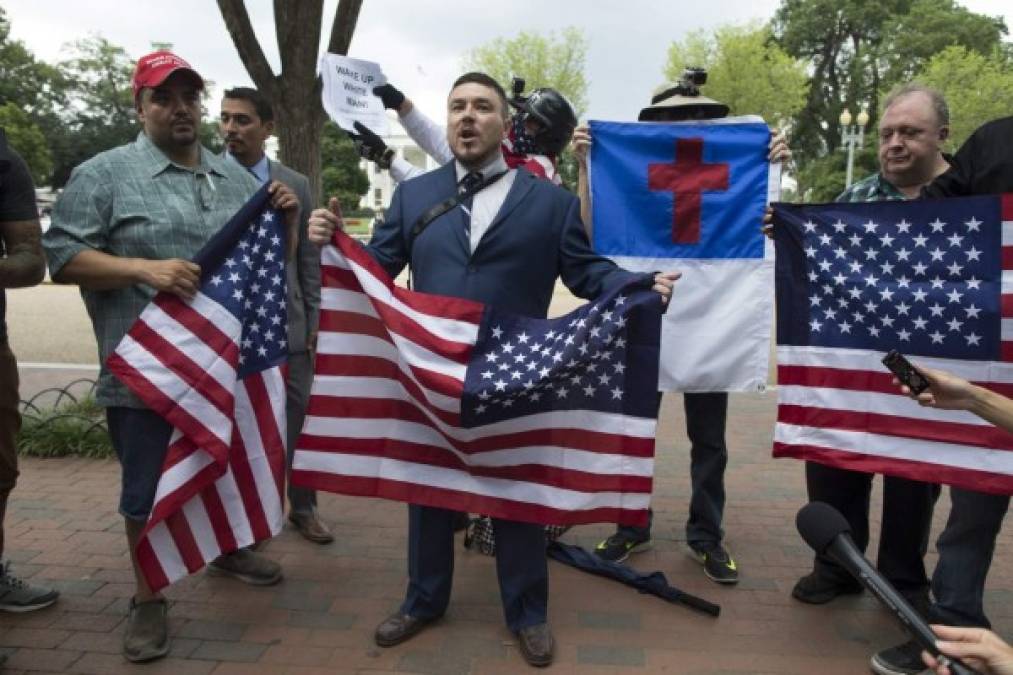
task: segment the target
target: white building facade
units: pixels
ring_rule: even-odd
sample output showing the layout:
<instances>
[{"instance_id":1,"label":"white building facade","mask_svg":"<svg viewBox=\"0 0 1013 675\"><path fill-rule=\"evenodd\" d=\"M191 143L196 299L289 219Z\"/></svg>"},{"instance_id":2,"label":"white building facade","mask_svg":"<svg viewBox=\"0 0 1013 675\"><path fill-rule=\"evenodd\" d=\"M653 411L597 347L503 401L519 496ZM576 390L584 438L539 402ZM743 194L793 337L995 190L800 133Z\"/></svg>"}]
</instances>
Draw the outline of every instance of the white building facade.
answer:
<instances>
[{"instance_id":1,"label":"white building facade","mask_svg":"<svg viewBox=\"0 0 1013 675\"><path fill-rule=\"evenodd\" d=\"M370 184L369 191L360 199L360 208L370 208L376 210L383 210L389 205L394 189L397 184L392 178L388 170L382 169L373 162L361 159L360 166L368 175ZM395 134L383 137L388 147L394 149L396 156L402 158L415 166L427 171L438 168L438 163L427 155L405 134Z\"/></svg>"}]
</instances>

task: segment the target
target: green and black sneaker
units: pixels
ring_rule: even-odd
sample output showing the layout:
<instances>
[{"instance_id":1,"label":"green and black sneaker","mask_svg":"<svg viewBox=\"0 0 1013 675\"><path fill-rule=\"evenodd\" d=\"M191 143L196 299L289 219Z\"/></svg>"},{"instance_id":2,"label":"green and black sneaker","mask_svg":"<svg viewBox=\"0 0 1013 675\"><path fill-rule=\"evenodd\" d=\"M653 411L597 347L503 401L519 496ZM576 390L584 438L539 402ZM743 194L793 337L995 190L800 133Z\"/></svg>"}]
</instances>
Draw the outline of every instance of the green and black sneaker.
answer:
<instances>
[{"instance_id":1,"label":"green and black sneaker","mask_svg":"<svg viewBox=\"0 0 1013 675\"><path fill-rule=\"evenodd\" d=\"M651 548L650 532L642 533L621 529L594 547L594 552L597 556L605 560L618 563L625 561L631 553L641 552Z\"/></svg>"},{"instance_id":2,"label":"green and black sneaker","mask_svg":"<svg viewBox=\"0 0 1013 675\"><path fill-rule=\"evenodd\" d=\"M718 583L725 584L736 584L739 580L739 575L736 564L727 550L718 542L699 542L690 544L690 549L694 557L703 565L704 571L708 578Z\"/></svg>"}]
</instances>

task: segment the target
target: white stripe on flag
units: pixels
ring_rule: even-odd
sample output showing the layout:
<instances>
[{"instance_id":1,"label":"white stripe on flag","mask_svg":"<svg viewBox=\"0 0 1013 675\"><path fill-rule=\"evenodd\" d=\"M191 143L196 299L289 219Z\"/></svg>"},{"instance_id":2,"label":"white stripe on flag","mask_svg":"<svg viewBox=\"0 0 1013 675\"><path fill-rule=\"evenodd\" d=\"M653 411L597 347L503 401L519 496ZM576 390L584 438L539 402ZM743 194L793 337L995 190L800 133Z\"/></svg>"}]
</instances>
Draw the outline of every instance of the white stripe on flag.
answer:
<instances>
[{"instance_id":1,"label":"white stripe on flag","mask_svg":"<svg viewBox=\"0 0 1013 675\"><path fill-rule=\"evenodd\" d=\"M321 288L321 309L325 310L350 312L369 316L375 319L380 317L367 296L358 291L336 288Z\"/></svg>"},{"instance_id":2,"label":"white stripe on flag","mask_svg":"<svg viewBox=\"0 0 1013 675\"><path fill-rule=\"evenodd\" d=\"M148 531L146 538L152 549L156 558L166 577L170 582L188 576L189 572L166 524L162 521L158 523Z\"/></svg>"},{"instance_id":3,"label":"white stripe on flag","mask_svg":"<svg viewBox=\"0 0 1013 675\"><path fill-rule=\"evenodd\" d=\"M160 475L157 486L154 504L158 503L186 484L201 471L214 462L209 453L202 449L198 448L192 452Z\"/></svg>"},{"instance_id":4,"label":"white stripe on flag","mask_svg":"<svg viewBox=\"0 0 1013 675\"><path fill-rule=\"evenodd\" d=\"M811 445L846 452L968 469L1009 475L1013 475L1013 452L1002 450L973 449L963 445L876 434L865 431L852 431L801 426L779 423L775 428L774 441L792 445Z\"/></svg>"},{"instance_id":5,"label":"white stripe on flag","mask_svg":"<svg viewBox=\"0 0 1013 675\"><path fill-rule=\"evenodd\" d=\"M646 509L650 503L650 495L641 493L583 492L528 482L496 478L470 476L467 472L386 458L332 453L300 453L308 455L303 461L303 469L333 474L371 478L381 476L385 479L503 499L539 505L550 505L555 509L577 511L601 508Z\"/></svg>"},{"instance_id":6,"label":"white stripe on flag","mask_svg":"<svg viewBox=\"0 0 1013 675\"><path fill-rule=\"evenodd\" d=\"M335 355L368 356L385 359L394 363L400 363L402 355L409 365L443 374L463 382L467 369L465 365L447 359L403 337L394 335L396 345L380 338L366 335L332 332L321 332L318 337L318 354Z\"/></svg>"},{"instance_id":7,"label":"white stripe on flag","mask_svg":"<svg viewBox=\"0 0 1013 675\"><path fill-rule=\"evenodd\" d=\"M359 376L338 376L317 374L314 378L311 396L345 397L352 396L374 399L409 399L409 394L400 382L386 378L378 378ZM404 367L399 369L421 389L428 402L438 409L447 412L457 414L460 409L459 400L430 390L420 385L412 373Z\"/></svg>"},{"instance_id":8,"label":"white stripe on flag","mask_svg":"<svg viewBox=\"0 0 1013 675\"><path fill-rule=\"evenodd\" d=\"M145 380L195 419L227 446L229 444L232 424L228 417L194 388L170 370L143 346L127 334L122 340L116 351L131 367L144 374Z\"/></svg>"},{"instance_id":9,"label":"white stripe on flag","mask_svg":"<svg viewBox=\"0 0 1013 675\"><path fill-rule=\"evenodd\" d=\"M254 537L244 503L231 467L228 466L225 474L214 483L214 488L217 492L222 503L233 535L239 547L248 546L254 542Z\"/></svg>"},{"instance_id":10,"label":"white stripe on flag","mask_svg":"<svg viewBox=\"0 0 1013 675\"><path fill-rule=\"evenodd\" d=\"M186 502L183 506L183 511L187 524L199 550L202 560L209 561L214 560L222 553L200 493Z\"/></svg>"},{"instance_id":11,"label":"white stripe on flag","mask_svg":"<svg viewBox=\"0 0 1013 675\"><path fill-rule=\"evenodd\" d=\"M848 349L840 349L829 347L778 345L777 350L777 360L779 365L791 365L848 370L862 370L883 373L888 372L882 364L882 358L886 353L872 350ZM917 356L911 358L911 362L932 368L948 370L963 378L976 382L1013 383L1013 363L986 361L974 361Z\"/></svg>"},{"instance_id":12,"label":"white stripe on flag","mask_svg":"<svg viewBox=\"0 0 1013 675\"><path fill-rule=\"evenodd\" d=\"M1013 221L1005 220L1002 223L1002 240L1001 242L1003 246L1013 246Z\"/></svg>"},{"instance_id":13,"label":"white stripe on flag","mask_svg":"<svg viewBox=\"0 0 1013 675\"><path fill-rule=\"evenodd\" d=\"M141 318L148 327L172 345L191 361L214 378L217 383L230 392L236 377L236 373L229 363L197 336L173 317L165 312L156 303L150 303ZM235 342L239 335L237 326L235 332L226 333ZM211 323L220 329L231 328L217 323ZM121 351L121 356L127 357Z\"/></svg>"}]
</instances>

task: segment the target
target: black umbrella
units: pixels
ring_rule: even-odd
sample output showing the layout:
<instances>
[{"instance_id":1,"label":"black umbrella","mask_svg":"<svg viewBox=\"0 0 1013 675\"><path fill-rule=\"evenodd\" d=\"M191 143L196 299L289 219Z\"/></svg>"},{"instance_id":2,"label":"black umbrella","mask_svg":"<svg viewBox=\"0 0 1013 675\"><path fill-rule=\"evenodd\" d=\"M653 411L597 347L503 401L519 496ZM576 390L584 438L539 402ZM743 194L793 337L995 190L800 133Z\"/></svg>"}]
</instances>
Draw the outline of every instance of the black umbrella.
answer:
<instances>
[{"instance_id":1,"label":"black umbrella","mask_svg":"<svg viewBox=\"0 0 1013 675\"><path fill-rule=\"evenodd\" d=\"M716 617L720 614L720 606L680 590L670 585L662 572L658 571L646 574L624 565L605 560L577 546L555 541L547 545L547 553L550 558L592 574L616 580L637 589L642 593L652 594L673 603L678 603Z\"/></svg>"}]
</instances>

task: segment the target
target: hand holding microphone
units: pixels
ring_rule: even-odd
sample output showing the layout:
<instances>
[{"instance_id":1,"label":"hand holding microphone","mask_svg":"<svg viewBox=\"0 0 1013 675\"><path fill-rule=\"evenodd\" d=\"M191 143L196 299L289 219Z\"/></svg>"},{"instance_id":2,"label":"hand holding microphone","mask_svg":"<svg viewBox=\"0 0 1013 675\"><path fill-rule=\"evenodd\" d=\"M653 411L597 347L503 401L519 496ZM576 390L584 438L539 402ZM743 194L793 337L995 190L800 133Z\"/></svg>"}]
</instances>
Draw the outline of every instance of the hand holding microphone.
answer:
<instances>
[{"instance_id":1,"label":"hand holding microphone","mask_svg":"<svg viewBox=\"0 0 1013 675\"><path fill-rule=\"evenodd\" d=\"M942 654L937 646L937 636L917 612L869 562L858 549L850 535L850 527L842 515L830 505L822 502L810 502L798 512L796 520L797 529L804 540L818 553L830 556L876 597L901 623L914 640L938 662L945 665L953 675L971 675L977 672L957 659Z\"/></svg>"}]
</instances>

